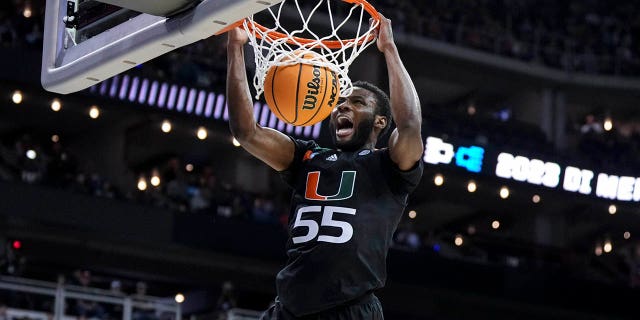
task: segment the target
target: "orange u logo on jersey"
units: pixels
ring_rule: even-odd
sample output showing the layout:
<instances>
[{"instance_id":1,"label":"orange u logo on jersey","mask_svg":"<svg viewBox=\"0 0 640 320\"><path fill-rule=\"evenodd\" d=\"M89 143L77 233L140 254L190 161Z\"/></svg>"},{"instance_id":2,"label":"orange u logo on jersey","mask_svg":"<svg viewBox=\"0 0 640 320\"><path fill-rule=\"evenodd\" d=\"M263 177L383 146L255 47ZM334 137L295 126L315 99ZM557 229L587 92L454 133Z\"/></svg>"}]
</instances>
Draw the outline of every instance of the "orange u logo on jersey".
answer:
<instances>
[{"instance_id":1,"label":"orange u logo on jersey","mask_svg":"<svg viewBox=\"0 0 640 320\"><path fill-rule=\"evenodd\" d=\"M306 200L331 201L344 200L350 198L353 194L355 182L356 171L342 171L340 184L336 194L329 196L318 194L318 188L320 177L320 171L314 171L308 173L306 185L305 196Z\"/></svg>"}]
</instances>

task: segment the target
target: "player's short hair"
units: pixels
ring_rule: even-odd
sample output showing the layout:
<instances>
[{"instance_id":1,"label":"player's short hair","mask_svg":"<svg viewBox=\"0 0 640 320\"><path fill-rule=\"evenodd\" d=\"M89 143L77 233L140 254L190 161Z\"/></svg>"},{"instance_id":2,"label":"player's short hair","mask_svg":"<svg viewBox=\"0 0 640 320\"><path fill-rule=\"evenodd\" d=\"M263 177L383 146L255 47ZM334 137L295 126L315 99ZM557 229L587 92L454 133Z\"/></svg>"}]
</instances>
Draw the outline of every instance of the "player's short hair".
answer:
<instances>
[{"instance_id":1,"label":"player's short hair","mask_svg":"<svg viewBox=\"0 0 640 320\"><path fill-rule=\"evenodd\" d=\"M375 114L385 116L387 119L387 124L385 128L381 131L378 137L384 136L388 131L391 126L392 121L393 121L391 112L389 96L382 90L373 84L366 81L359 81L361 80L353 82L353 86L362 88L371 92L374 94L376 101L376 107Z\"/></svg>"}]
</instances>

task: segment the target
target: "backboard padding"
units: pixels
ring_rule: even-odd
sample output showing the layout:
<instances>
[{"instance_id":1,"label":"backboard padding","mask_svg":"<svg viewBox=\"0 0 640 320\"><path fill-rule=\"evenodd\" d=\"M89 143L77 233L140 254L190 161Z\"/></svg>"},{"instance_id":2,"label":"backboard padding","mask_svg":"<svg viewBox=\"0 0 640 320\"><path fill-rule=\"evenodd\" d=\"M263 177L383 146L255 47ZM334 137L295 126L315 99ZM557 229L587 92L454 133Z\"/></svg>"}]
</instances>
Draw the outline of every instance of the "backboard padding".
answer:
<instances>
[{"instance_id":1,"label":"backboard padding","mask_svg":"<svg viewBox=\"0 0 640 320\"><path fill-rule=\"evenodd\" d=\"M65 94L82 90L142 63L175 49L209 37L231 24L250 15L263 10L283 0L258 1L254 0L204 0L194 8L169 18L143 14L137 16L79 44L64 48L64 41L66 33L62 19L66 14L66 0L47 0L41 80L43 87L50 91Z\"/></svg>"},{"instance_id":2,"label":"backboard padding","mask_svg":"<svg viewBox=\"0 0 640 320\"><path fill-rule=\"evenodd\" d=\"M182 10L182 8L189 7L197 3L197 0L173 0L169 1L165 0L164 1L152 0L138 0L134 1L128 0L95 0L104 3L106 3L125 8L140 12L158 16L167 16Z\"/></svg>"}]
</instances>

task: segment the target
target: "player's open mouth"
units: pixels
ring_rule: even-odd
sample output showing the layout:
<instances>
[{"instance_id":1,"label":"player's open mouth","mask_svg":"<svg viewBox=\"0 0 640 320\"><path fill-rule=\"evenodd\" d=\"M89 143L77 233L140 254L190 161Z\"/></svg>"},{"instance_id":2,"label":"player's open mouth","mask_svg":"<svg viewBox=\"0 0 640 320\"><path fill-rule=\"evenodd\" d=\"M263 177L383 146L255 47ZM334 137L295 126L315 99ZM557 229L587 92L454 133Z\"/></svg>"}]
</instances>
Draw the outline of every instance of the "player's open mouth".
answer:
<instances>
[{"instance_id":1,"label":"player's open mouth","mask_svg":"<svg viewBox=\"0 0 640 320\"><path fill-rule=\"evenodd\" d=\"M354 130L353 128L353 124L352 120L344 116L338 116L336 119L336 136L342 138L347 137L352 134Z\"/></svg>"}]
</instances>

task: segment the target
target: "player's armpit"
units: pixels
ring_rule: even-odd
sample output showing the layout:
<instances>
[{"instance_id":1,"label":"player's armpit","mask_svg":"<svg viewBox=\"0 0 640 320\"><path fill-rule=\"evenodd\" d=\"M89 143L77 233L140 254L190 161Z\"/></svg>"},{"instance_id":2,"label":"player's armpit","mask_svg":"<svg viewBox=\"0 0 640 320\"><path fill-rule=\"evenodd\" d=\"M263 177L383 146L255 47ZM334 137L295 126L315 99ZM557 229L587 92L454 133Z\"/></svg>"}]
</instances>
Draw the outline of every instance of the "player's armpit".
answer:
<instances>
[{"instance_id":1,"label":"player's armpit","mask_svg":"<svg viewBox=\"0 0 640 320\"><path fill-rule=\"evenodd\" d=\"M400 170L408 170L414 167L416 163L421 160L424 149L420 129L418 126L412 127L402 128L402 132L400 133L397 128L391 134L389 141L389 151L391 160L396 163Z\"/></svg>"}]
</instances>

